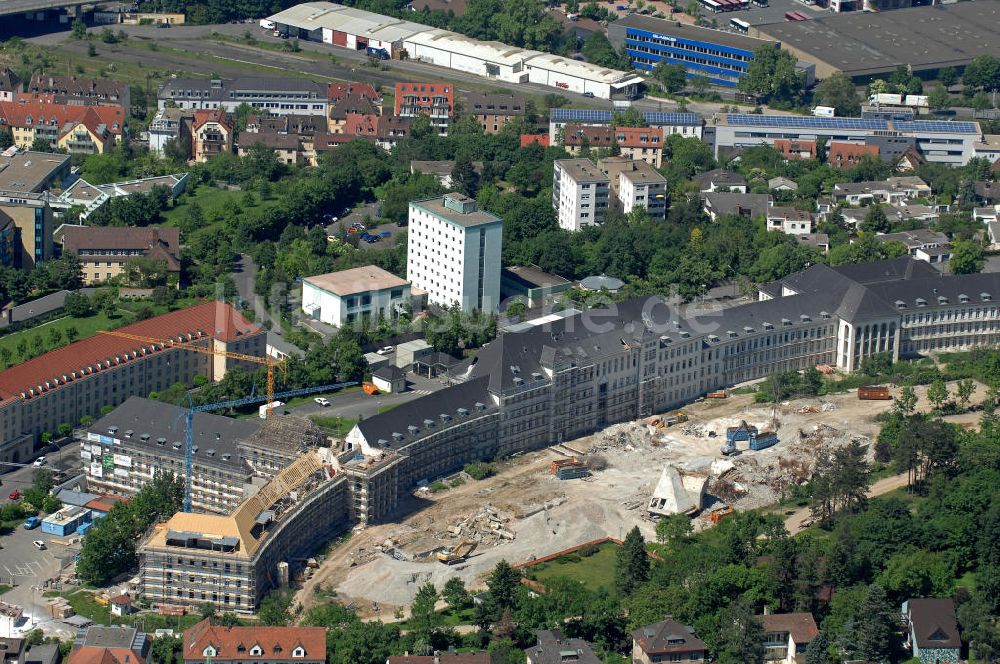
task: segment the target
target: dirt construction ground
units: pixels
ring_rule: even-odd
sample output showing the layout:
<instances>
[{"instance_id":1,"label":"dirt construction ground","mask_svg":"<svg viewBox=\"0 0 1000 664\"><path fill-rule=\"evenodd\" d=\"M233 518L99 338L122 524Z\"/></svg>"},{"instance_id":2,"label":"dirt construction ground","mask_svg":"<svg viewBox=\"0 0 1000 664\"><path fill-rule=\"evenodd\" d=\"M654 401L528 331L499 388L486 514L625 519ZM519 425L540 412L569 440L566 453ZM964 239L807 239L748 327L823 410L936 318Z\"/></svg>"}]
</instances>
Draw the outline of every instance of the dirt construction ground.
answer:
<instances>
[{"instance_id":1,"label":"dirt construction ground","mask_svg":"<svg viewBox=\"0 0 1000 664\"><path fill-rule=\"evenodd\" d=\"M298 594L298 602L306 609L324 600L317 590L336 591L337 601L354 604L362 615L374 615L372 602L377 602L379 618L390 620L395 608L408 606L420 585L432 581L440 589L451 576L460 576L471 589L482 585L482 577L501 559L519 563L600 537L620 537L637 524L649 540L654 537L654 524L645 509L664 467L672 464L682 475L700 478L706 490L696 527L709 527L708 513L725 505L745 510L776 503L791 486L809 478L818 452L853 440L874 441L879 428L873 416L892 407L892 401L859 401L854 391L827 397L791 401L773 407L754 404L752 395L734 395L727 399L702 401L683 409L690 421L658 430L643 420L615 425L593 435L503 462L497 475L481 481L469 481L439 494L420 494L419 507L396 522L368 527L332 550ZM727 429L743 420L763 430L777 430L779 443L768 449L725 458L719 451ZM548 472L552 461L577 455L596 455L606 460L608 466L588 478L560 481ZM480 543L468 560L451 567L436 561L435 552L466 539ZM959 416L961 424L971 425L979 417ZM921 407L926 405L925 388L917 388ZM985 391L980 385L972 403L982 400Z\"/></svg>"}]
</instances>

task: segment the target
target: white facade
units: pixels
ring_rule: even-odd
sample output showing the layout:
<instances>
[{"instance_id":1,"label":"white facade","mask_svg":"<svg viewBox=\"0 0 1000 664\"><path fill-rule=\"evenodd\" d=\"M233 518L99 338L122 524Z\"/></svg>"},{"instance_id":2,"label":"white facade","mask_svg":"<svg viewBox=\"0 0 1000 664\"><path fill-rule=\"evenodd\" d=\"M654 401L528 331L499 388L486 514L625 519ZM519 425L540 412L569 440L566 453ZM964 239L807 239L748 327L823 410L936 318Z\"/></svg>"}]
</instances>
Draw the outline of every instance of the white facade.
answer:
<instances>
[{"instance_id":1,"label":"white facade","mask_svg":"<svg viewBox=\"0 0 1000 664\"><path fill-rule=\"evenodd\" d=\"M655 218L664 218L666 214L666 178L649 166L644 161L635 162L634 170L622 170L618 176L618 190L617 194L623 213L628 214L638 207L645 209L648 215Z\"/></svg>"},{"instance_id":2,"label":"white facade","mask_svg":"<svg viewBox=\"0 0 1000 664\"><path fill-rule=\"evenodd\" d=\"M363 318L377 318L379 314L390 320L402 307L411 303L410 284L375 266L367 266L324 275L308 277L303 280L302 300L301 310L314 319L339 328Z\"/></svg>"},{"instance_id":3,"label":"white facade","mask_svg":"<svg viewBox=\"0 0 1000 664\"><path fill-rule=\"evenodd\" d=\"M169 116L166 110L160 109L148 127L148 146L150 151L160 156L164 155L164 150L165 146L168 141L178 139L180 134L180 118Z\"/></svg>"},{"instance_id":4,"label":"white facade","mask_svg":"<svg viewBox=\"0 0 1000 664\"><path fill-rule=\"evenodd\" d=\"M588 159L572 159L554 161L552 202L557 214L558 226L572 232L578 231L585 227L602 223L609 203L610 182L608 176Z\"/></svg>"},{"instance_id":5,"label":"white facade","mask_svg":"<svg viewBox=\"0 0 1000 664\"><path fill-rule=\"evenodd\" d=\"M790 235L807 235L813 232L813 219L810 213L791 208L770 208L767 214L767 230L772 231L778 231Z\"/></svg>"},{"instance_id":6,"label":"white facade","mask_svg":"<svg viewBox=\"0 0 1000 664\"><path fill-rule=\"evenodd\" d=\"M496 311L500 302L500 283L502 220L487 212L478 210L475 201L457 193L449 193L444 196L409 203L409 229L407 249L407 275L413 287L427 291L429 303L445 306L459 305L464 310Z\"/></svg>"}]
</instances>

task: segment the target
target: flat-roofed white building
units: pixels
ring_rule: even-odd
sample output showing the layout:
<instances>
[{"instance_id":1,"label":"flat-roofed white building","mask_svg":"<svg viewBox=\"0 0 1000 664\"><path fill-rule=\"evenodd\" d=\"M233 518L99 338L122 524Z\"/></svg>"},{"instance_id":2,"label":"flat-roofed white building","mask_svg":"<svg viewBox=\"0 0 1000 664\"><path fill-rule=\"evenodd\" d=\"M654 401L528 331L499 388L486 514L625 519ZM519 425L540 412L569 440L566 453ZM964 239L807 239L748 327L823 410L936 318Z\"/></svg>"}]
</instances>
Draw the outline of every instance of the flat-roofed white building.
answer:
<instances>
[{"instance_id":1,"label":"flat-roofed white building","mask_svg":"<svg viewBox=\"0 0 1000 664\"><path fill-rule=\"evenodd\" d=\"M539 53L497 42L491 42L477 40L458 33L440 29L430 29L410 36L403 41L409 58L448 68L515 83L528 83L528 76L524 69L524 60Z\"/></svg>"},{"instance_id":2,"label":"flat-roofed white building","mask_svg":"<svg viewBox=\"0 0 1000 664\"><path fill-rule=\"evenodd\" d=\"M592 93L595 98L610 99L614 96L620 98L630 98L634 96L643 79L636 75L561 56L545 53L538 53L530 58L526 58L526 67L529 82L558 88L581 94Z\"/></svg>"},{"instance_id":3,"label":"flat-roofed white building","mask_svg":"<svg viewBox=\"0 0 1000 664\"><path fill-rule=\"evenodd\" d=\"M366 317L376 318L379 314L390 319L401 309L412 302L409 282L377 266L365 266L336 272L307 277L303 279L302 310L308 315L321 322L338 327Z\"/></svg>"},{"instance_id":4,"label":"flat-roofed white building","mask_svg":"<svg viewBox=\"0 0 1000 664\"><path fill-rule=\"evenodd\" d=\"M651 217L662 219L666 216L667 183L666 178L648 163L641 160L634 160L625 168L621 169L618 175L617 195L622 207L623 212L627 214L639 207L644 208L647 214Z\"/></svg>"},{"instance_id":5,"label":"flat-roofed white building","mask_svg":"<svg viewBox=\"0 0 1000 664\"><path fill-rule=\"evenodd\" d=\"M428 302L446 306L457 304L464 310L496 311L500 302L500 281L502 226L502 219L478 208L475 200L458 193L448 193L443 196L411 202L409 206L409 231L407 245L407 274L414 287L428 292Z\"/></svg>"},{"instance_id":6,"label":"flat-roofed white building","mask_svg":"<svg viewBox=\"0 0 1000 664\"><path fill-rule=\"evenodd\" d=\"M291 7L268 18L261 23L287 36L358 50L364 50L370 54L389 59L399 57L404 39L415 33L432 29L428 26L329 2L308 2Z\"/></svg>"}]
</instances>

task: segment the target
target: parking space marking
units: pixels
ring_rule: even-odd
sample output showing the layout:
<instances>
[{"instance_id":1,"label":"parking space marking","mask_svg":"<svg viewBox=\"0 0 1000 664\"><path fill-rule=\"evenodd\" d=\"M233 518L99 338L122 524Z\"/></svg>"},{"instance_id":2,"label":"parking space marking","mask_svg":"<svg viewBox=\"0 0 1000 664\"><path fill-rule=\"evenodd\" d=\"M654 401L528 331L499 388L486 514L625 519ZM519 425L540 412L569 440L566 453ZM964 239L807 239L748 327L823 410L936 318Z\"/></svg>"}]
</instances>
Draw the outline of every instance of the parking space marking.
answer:
<instances>
[{"instance_id":1,"label":"parking space marking","mask_svg":"<svg viewBox=\"0 0 1000 664\"><path fill-rule=\"evenodd\" d=\"M42 564L37 561L22 562L16 561L12 561L13 569L6 564L2 565L4 569L9 577L36 577L41 576L42 570Z\"/></svg>"}]
</instances>

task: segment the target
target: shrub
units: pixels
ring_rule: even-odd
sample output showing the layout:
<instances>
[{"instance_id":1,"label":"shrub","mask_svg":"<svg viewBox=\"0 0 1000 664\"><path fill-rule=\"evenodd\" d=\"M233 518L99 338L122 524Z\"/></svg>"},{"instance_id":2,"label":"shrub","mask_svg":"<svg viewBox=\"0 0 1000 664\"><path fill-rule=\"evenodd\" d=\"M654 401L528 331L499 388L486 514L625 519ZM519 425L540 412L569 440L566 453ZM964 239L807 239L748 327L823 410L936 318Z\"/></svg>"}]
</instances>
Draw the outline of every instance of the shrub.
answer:
<instances>
[{"instance_id":1,"label":"shrub","mask_svg":"<svg viewBox=\"0 0 1000 664\"><path fill-rule=\"evenodd\" d=\"M467 464L464 468L464 471L472 478L475 480L482 480L496 474L496 467L494 463L480 462L475 462Z\"/></svg>"}]
</instances>

